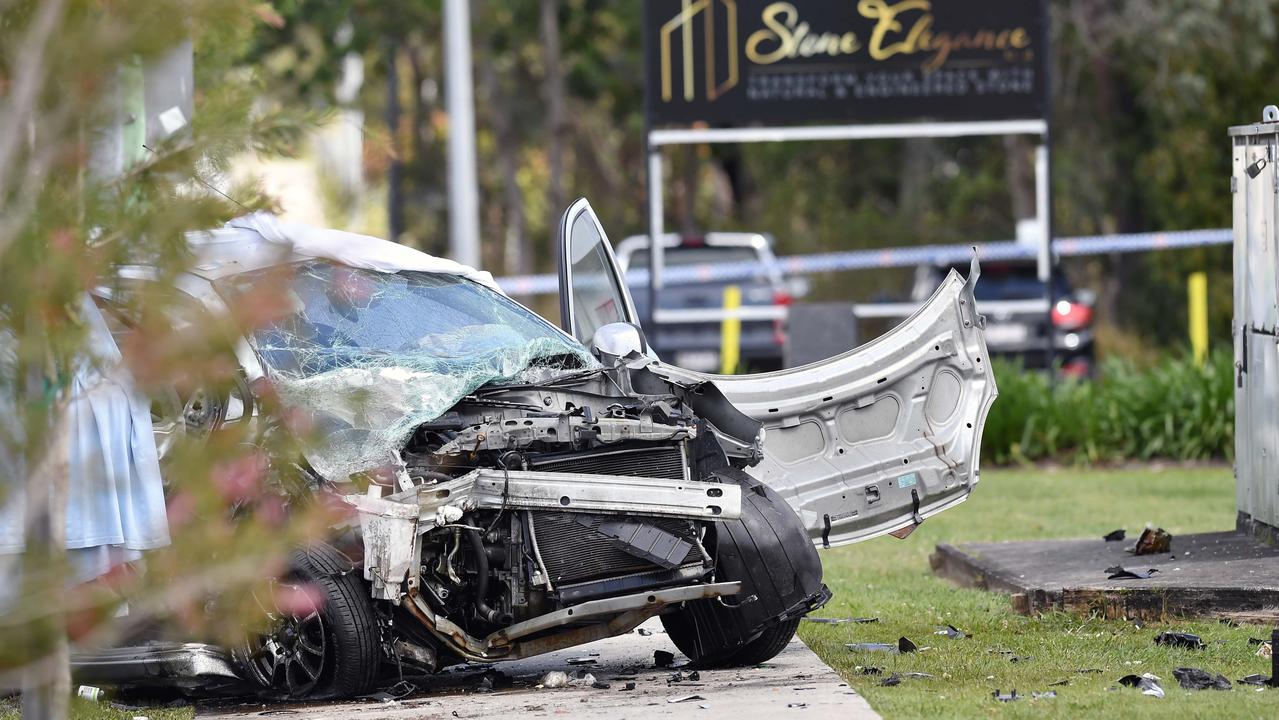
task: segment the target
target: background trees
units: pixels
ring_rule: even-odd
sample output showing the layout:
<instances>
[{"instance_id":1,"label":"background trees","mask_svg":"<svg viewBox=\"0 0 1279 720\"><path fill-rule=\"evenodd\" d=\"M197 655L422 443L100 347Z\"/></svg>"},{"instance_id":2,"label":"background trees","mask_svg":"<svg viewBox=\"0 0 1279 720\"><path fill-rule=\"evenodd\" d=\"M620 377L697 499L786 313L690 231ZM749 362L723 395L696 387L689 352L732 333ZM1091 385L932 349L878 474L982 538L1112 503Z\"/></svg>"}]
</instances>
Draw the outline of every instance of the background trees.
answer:
<instances>
[{"instance_id":1,"label":"background trees","mask_svg":"<svg viewBox=\"0 0 1279 720\"><path fill-rule=\"evenodd\" d=\"M1057 229L1062 235L1228 226L1226 126L1253 120L1268 101L1279 57L1275 51L1277 0L1054 0ZM485 263L500 273L548 270L555 259L548 240L560 207L573 196L587 194L618 235L644 231L640 3L599 0L529 0L515 3L481 2L473 7ZM666 226L679 230L746 229L773 232L783 253L897 245L1009 239L1031 201L1030 147L1015 140L977 139L670 149ZM442 96L438 1L397 0L393 2L290 0L274 5L285 21L279 28L259 26L255 52L271 76L273 96L307 104L329 103L340 58L351 50L362 55L367 76L358 100L369 119L364 169L373 187L384 187L387 168L401 165L404 240L430 251L443 251L446 209L442 151L447 122ZM1103 317L1132 336L1172 345L1184 336L1180 303L1157 308L1119 301L1120 293L1179 297L1189 268L1210 268L1214 333L1227 338L1229 322L1229 251L1216 249L1072 261L1067 272L1101 292ZM902 292L906 274L878 274L851 283L857 299ZM393 130L382 118L392 87L401 101ZM818 282L819 293L844 296L850 283L835 291ZM398 71L392 86L385 81L393 58Z\"/></svg>"}]
</instances>

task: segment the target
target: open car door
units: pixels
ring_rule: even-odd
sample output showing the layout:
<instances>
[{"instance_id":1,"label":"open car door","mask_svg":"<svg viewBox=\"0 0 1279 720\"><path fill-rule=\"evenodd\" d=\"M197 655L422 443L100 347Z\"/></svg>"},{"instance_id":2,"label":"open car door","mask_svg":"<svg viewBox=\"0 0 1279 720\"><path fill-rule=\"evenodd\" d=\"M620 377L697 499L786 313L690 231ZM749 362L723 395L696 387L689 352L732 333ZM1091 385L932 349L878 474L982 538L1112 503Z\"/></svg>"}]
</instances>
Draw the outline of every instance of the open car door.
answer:
<instances>
[{"instance_id":1,"label":"open car door","mask_svg":"<svg viewBox=\"0 0 1279 720\"><path fill-rule=\"evenodd\" d=\"M827 548L890 533L903 538L927 517L962 502L976 485L982 428L997 393L983 337L984 319L977 313L973 289L980 273L975 258L967 280L953 270L931 298L903 323L868 344L808 366L758 375L733 376L707 375L662 364L656 372L684 385L712 382L737 409L764 425L763 460L747 471L785 497L802 518L814 542ZM572 204L561 223L561 309L565 328L588 345L596 329L610 322L636 322L634 309L604 232L585 199Z\"/></svg>"}]
</instances>

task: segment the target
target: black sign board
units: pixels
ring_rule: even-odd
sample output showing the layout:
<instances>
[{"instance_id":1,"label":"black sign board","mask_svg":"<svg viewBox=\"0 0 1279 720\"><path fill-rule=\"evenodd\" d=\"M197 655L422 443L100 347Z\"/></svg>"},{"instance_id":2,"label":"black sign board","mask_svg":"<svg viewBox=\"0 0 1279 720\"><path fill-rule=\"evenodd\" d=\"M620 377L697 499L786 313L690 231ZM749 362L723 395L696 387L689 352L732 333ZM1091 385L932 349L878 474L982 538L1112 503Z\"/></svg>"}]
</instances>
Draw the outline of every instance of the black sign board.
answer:
<instances>
[{"instance_id":1,"label":"black sign board","mask_svg":"<svg viewBox=\"0 0 1279 720\"><path fill-rule=\"evenodd\" d=\"M1044 117L1048 22L1043 0L647 0L644 12L648 110L651 124L686 124L702 121L716 126L758 123L782 125L817 122L960 121L1040 118Z\"/></svg>"}]
</instances>

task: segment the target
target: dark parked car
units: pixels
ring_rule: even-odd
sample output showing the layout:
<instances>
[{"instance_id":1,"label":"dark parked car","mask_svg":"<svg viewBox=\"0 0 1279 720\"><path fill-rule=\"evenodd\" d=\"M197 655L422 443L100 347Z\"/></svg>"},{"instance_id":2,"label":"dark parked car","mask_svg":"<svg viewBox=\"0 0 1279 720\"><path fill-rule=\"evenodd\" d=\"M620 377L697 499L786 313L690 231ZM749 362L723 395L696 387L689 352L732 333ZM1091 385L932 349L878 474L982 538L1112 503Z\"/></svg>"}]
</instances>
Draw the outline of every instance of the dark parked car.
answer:
<instances>
[{"instance_id":1,"label":"dark parked car","mask_svg":"<svg viewBox=\"0 0 1279 720\"><path fill-rule=\"evenodd\" d=\"M1039 280L1034 263L1001 262L985 264L982 269L982 280L974 291L979 308L987 319L985 338L992 355L1020 361L1027 368L1044 369L1047 365L1047 334L1052 333L1055 360L1063 375L1071 377L1091 377L1095 369L1095 347L1093 325L1094 298L1090 292L1073 290L1063 273L1057 272L1052 287L1052 306L1050 312L1045 311L1044 284ZM949 265L919 267L911 299L918 302L927 297L935 283L952 269Z\"/></svg>"},{"instance_id":2,"label":"dark parked car","mask_svg":"<svg viewBox=\"0 0 1279 720\"><path fill-rule=\"evenodd\" d=\"M660 617L674 645L701 667L726 667L764 663L786 646L802 616L829 599L817 550L888 534L904 537L928 517L963 502L977 483L981 430L996 391L972 294L978 272L952 273L907 321L875 342L808 367L754 376L712 376L662 363L649 351L606 234L586 200L579 200L565 214L561 229L561 330L501 293L487 275L374 238L284 224L267 215L244 218L196 245L197 265L178 280L176 289L213 316L261 283L289 282L293 313L237 342L247 393L265 386L291 416L304 415L324 439L281 461L307 472L314 492L355 507L359 521L296 553L278 585L307 584L324 593L321 607L300 612L264 606L265 622L230 650L201 643L152 643L75 656L72 664L82 681L126 685L244 683L281 698L360 696L381 681L464 663L514 660L629 632L648 618ZM233 419L284 432L265 403L198 392L199 405L214 424Z\"/></svg>"},{"instance_id":3,"label":"dark parked car","mask_svg":"<svg viewBox=\"0 0 1279 720\"><path fill-rule=\"evenodd\" d=\"M658 302L658 327L653 343L655 349L676 366L701 371L719 371L721 367L721 329L725 288L730 284L737 285L741 292L740 368L751 373L781 369L785 344L785 316L792 297L767 237L756 233L713 232L702 235L681 236L672 234L663 235L664 266L669 270L717 267L734 264L754 264L758 266L749 279L727 282L710 279L689 283L665 284ZM617 259L623 270L648 270L650 261L647 236L633 236L618 244ZM648 285L635 284L629 288L640 317L647 318Z\"/></svg>"}]
</instances>

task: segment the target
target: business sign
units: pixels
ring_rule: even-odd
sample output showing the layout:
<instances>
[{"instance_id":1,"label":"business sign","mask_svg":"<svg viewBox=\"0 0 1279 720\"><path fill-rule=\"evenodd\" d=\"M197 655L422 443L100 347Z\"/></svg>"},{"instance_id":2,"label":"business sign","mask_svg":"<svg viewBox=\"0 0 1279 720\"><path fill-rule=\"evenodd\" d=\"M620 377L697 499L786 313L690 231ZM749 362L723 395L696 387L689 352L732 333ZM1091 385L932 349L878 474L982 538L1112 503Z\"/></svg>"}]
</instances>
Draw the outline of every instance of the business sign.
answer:
<instances>
[{"instance_id":1,"label":"business sign","mask_svg":"<svg viewBox=\"0 0 1279 720\"><path fill-rule=\"evenodd\" d=\"M788 124L835 121L861 123L916 120L959 121L1043 118L1049 24L1040 0L645 0L647 101L652 124L707 122L713 125Z\"/></svg>"}]
</instances>

